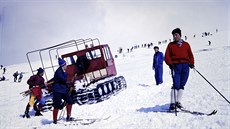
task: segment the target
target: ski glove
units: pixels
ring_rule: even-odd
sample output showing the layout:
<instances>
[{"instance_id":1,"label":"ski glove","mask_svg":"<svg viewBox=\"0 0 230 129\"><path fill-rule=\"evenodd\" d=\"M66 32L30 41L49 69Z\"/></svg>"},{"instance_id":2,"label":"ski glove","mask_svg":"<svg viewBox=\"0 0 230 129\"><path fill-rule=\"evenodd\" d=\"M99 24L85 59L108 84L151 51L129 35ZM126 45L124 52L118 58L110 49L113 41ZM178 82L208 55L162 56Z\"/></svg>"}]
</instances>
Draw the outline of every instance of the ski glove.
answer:
<instances>
[{"instance_id":1,"label":"ski glove","mask_svg":"<svg viewBox=\"0 0 230 129\"><path fill-rule=\"evenodd\" d=\"M195 67L194 64L189 64L189 67L192 69Z\"/></svg>"},{"instance_id":2,"label":"ski glove","mask_svg":"<svg viewBox=\"0 0 230 129\"><path fill-rule=\"evenodd\" d=\"M170 64L169 67L171 70L174 69L174 65L172 64Z\"/></svg>"}]
</instances>

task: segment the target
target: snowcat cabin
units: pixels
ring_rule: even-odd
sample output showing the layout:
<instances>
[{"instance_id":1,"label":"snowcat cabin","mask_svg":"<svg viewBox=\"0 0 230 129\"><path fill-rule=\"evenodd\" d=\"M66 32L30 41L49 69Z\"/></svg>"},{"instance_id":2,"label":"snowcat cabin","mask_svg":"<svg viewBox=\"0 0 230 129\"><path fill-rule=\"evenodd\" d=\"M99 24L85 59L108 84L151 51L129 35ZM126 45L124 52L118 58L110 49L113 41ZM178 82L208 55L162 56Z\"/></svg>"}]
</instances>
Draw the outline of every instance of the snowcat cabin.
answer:
<instances>
[{"instance_id":1,"label":"snowcat cabin","mask_svg":"<svg viewBox=\"0 0 230 129\"><path fill-rule=\"evenodd\" d=\"M62 58L66 60L67 64L67 68L66 71L68 74L68 81L77 80L83 79L82 78L82 77L86 77L87 81L93 82L91 81L97 81L106 77L112 76L116 76L117 72L116 71L114 60L111 53L109 46L107 44L105 45L101 45L74 52L62 55Z\"/></svg>"}]
</instances>

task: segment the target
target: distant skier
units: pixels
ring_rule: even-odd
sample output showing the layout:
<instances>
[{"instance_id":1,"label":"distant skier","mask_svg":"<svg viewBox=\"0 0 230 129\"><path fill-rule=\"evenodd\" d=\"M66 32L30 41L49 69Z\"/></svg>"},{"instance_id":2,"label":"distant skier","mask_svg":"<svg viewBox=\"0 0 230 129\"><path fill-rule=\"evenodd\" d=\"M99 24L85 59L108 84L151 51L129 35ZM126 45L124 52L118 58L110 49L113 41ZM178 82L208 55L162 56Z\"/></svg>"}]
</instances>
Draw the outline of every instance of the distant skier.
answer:
<instances>
[{"instance_id":1,"label":"distant skier","mask_svg":"<svg viewBox=\"0 0 230 129\"><path fill-rule=\"evenodd\" d=\"M147 47L150 48L152 46L149 44L147 44Z\"/></svg>"},{"instance_id":2,"label":"distant skier","mask_svg":"<svg viewBox=\"0 0 230 129\"><path fill-rule=\"evenodd\" d=\"M3 66L3 65L0 66L2 70Z\"/></svg>"},{"instance_id":3,"label":"distant skier","mask_svg":"<svg viewBox=\"0 0 230 129\"><path fill-rule=\"evenodd\" d=\"M34 101L36 98L39 102L38 109L34 109L36 110L35 116L42 116L41 112L40 112L42 108L42 107L45 103L45 101L43 97L42 98L42 93L41 89L46 87L45 81L43 77L42 77L44 74L44 70L42 68L38 68L40 69L37 69L37 74L35 75L33 75L28 79L27 84L29 85L29 89L33 92L32 93L30 97L30 99L26 107L25 113L23 117L25 117L30 118L29 113L29 109L34 106Z\"/></svg>"},{"instance_id":4,"label":"distant skier","mask_svg":"<svg viewBox=\"0 0 230 129\"><path fill-rule=\"evenodd\" d=\"M18 71L17 71L13 74L14 80L15 83L17 80L18 75L19 75Z\"/></svg>"},{"instance_id":5,"label":"distant skier","mask_svg":"<svg viewBox=\"0 0 230 129\"><path fill-rule=\"evenodd\" d=\"M4 67L3 69L3 73L4 75L6 71L6 67Z\"/></svg>"},{"instance_id":6,"label":"distant skier","mask_svg":"<svg viewBox=\"0 0 230 129\"><path fill-rule=\"evenodd\" d=\"M170 68L172 73L173 84L171 92L171 99L170 110L174 110L178 107L179 108L183 108L181 102L182 95L183 93L184 87L188 79L189 75L189 67L192 68L194 68L194 57L191 49L189 43L186 42L181 39L181 30L178 28L177 28L172 31L172 33L174 41L168 44L165 54L165 61L167 65L169 65Z\"/></svg>"},{"instance_id":7,"label":"distant skier","mask_svg":"<svg viewBox=\"0 0 230 129\"><path fill-rule=\"evenodd\" d=\"M18 83L19 81L20 83L23 77L23 75L22 71L19 75Z\"/></svg>"},{"instance_id":8,"label":"distant skier","mask_svg":"<svg viewBox=\"0 0 230 129\"><path fill-rule=\"evenodd\" d=\"M153 63L152 68L155 72L155 77L156 85L162 84L163 82L163 64L164 58L163 53L159 51L159 47L157 46L154 47L155 53L153 57Z\"/></svg>"},{"instance_id":9,"label":"distant skier","mask_svg":"<svg viewBox=\"0 0 230 129\"><path fill-rule=\"evenodd\" d=\"M64 99L67 105L66 104L67 116L66 120L69 121L70 121L74 118L71 117L71 113L73 101L69 94L67 83L67 72L65 71L67 66L66 65L66 61L60 58L58 58L58 60L59 68L55 71L54 78L54 83L52 88L53 90L53 107L54 105L53 114L53 123L56 124L57 124L57 118L59 109L62 109L63 107L62 103L62 99Z\"/></svg>"},{"instance_id":10,"label":"distant skier","mask_svg":"<svg viewBox=\"0 0 230 129\"><path fill-rule=\"evenodd\" d=\"M211 41L208 41L210 47L211 44Z\"/></svg>"},{"instance_id":11,"label":"distant skier","mask_svg":"<svg viewBox=\"0 0 230 129\"><path fill-rule=\"evenodd\" d=\"M134 51L133 50L133 47L131 47L130 52Z\"/></svg>"}]
</instances>

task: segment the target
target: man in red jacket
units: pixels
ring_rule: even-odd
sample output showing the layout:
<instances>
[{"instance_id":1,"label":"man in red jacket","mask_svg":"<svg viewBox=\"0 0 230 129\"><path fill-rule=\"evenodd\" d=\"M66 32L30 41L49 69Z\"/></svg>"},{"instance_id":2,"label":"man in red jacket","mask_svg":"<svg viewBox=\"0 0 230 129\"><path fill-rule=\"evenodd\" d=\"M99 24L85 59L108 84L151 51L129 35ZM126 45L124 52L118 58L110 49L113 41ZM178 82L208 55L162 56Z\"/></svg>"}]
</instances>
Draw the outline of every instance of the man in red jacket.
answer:
<instances>
[{"instance_id":1,"label":"man in red jacket","mask_svg":"<svg viewBox=\"0 0 230 129\"><path fill-rule=\"evenodd\" d=\"M174 41L169 43L166 50L165 55L165 61L171 70L172 74L173 84L171 92L171 99L170 110L174 110L177 108L183 108L181 102L182 95L183 93L184 87L188 79L189 75L189 67L192 68L194 68L194 57L191 49L189 43L186 42L181 39L181 30L178 28L177 28L172 31L172 33Z\"/></svg>"},{"instance_id":2,"label":"man in red jacket","mask_svg":"<svg viewBox=\"0 0 230 129\"><path fill-rule=\"evenodd\" d=\"M32 75L28 80L27 83L29 86L29 88L31 91L32 92L30 96L30 99L26 107L25 114L24 113L23 117L30 118L29 111L30 107L33 107L34 105L34 99L37 99L39 102L38 108L36 108L36 111L35 116L42 116L41 112L40 112L42 108L42 107L45 103L45 101L43 97L42 98L42 93L41 89L46 87L46 84L44 78L42 77L44 74L44 69L40 68L38 70L37 68L37 73L36 75Z\"/></svg>"}]
</instances>

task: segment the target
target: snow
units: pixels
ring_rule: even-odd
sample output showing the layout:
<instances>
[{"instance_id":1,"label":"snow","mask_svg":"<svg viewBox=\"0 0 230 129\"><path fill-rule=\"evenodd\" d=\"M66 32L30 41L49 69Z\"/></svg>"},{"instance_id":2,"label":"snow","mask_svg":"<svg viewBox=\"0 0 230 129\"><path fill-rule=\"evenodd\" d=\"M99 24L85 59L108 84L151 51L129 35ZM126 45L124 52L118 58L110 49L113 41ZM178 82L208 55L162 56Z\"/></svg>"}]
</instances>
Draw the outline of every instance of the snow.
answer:
<instances>
[{"instance_id":1,"label":"snow","mask_svg":"<svg viewBox=\"0 0 230 129\"><path fill-rule=\"evenodd\" d=\"M127 89L114 96L109 99L99 103L91 105L86 105L80 106L76 104L73 107L72 116L78 118L102 118L112 116L107 120L96 122L90 125L70 125L58 124L56 125L52 124L52 113L51 111L43 113L43 116L37 117L33 117L35 111L31 110L31 119L26 119L21 117L24 111L28 101L28 98L23 98L19 93L28 89L28 85L26 83L27 79L31 76L31 72L28 63L11 65L6 67L7 69L5 76L9 81L0 81L0 129L12 129L39 128L44 129L51 128L55 129L60 128L103 129L150 129L148 128L165 129L171 128L184 129L188 128L191 129L195 128L206 129L228 129L230 126L230 106L196 71L190 70L190 76L186 86L182 100L183 106L190 110L205 112L209 113L215 109L218 110L217 114L212 116L199 116L186 113L178 113L176 117L174 113L164 113L160 111L169 107L170 97L170 93L172 81L168 66L164 62L164 76L163 74L164 83L159 86L155 86L154 76L154 72L152 69L152 57L154 53L153 49L139 48L130 53L120 54L116 60L116 65L119 75L123 75L127 82ZM213 36L190 38L188 40L193 50L195 58L195 67L200 72L230 101L230 72L230 48L229 41L224 37L228 37L226 31L219 31L218 33L214 33ZM13 82L13 76L14 71L25 72L24 76L21 83L17 83ZM164 52L167 44L163 44L159 46L161 51ZM212 40L212 45L208 47L208 40Z\"/></svg>"}]
</instances>

